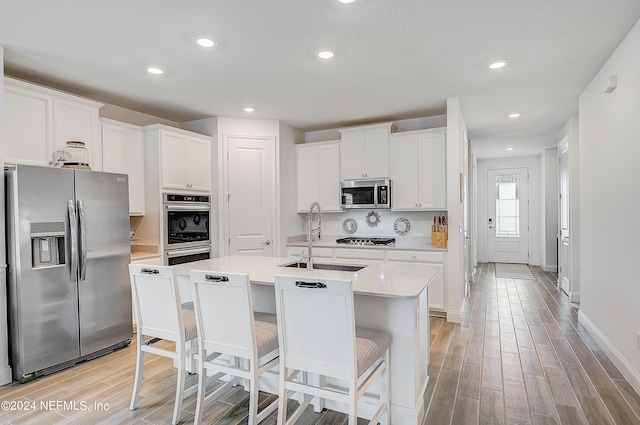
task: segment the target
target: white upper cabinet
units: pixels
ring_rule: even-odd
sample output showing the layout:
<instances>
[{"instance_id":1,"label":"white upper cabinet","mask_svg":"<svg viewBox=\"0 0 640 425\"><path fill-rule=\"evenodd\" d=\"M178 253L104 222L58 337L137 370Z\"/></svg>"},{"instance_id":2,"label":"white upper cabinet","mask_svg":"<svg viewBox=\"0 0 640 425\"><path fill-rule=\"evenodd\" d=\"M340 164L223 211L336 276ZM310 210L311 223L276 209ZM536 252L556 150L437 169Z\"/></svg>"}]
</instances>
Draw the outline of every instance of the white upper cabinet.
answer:
<instances>
[{"instance_id":1,"label":"white upper cabinet","mask_svg":"<svg viewBox=\"0 0 640 425\"><path fill-rule=\"evenodd\" d=\"M129 193L129 205L130 215L141 216L145 214L144 181L144 139L141 127L102 118L103 148L103 171L119 173L128 175Z\"/></svg>"},{"instance_id":2,"label":"white upper cabinet","mask_svg":"<svg viewBox=\"0 0 640 425\"><path fill-rule=\"evenodd\" d=\"M95 170L102 170L102 142L99 117L99 110L103 104L32 84L5 77L5 162L12 164L26 164L47 166L54 162L68 141L83 141L88 152L90 166Z\"/></svg>"},{"instance_id":3,"label":"white upper cabinet","mask_svg":"<svg viewBox=\"0 0 640 425\"><path fill-rule=\"evenodd\" d=\"M393 124L391 123L384 123L359 127L340 129L342 145L342 166L341 168L343 180L385 178L389 178L389 139Z\"/></svg>"},{"instance_id":4,"label":"white upper cabinet","mask_svg":"<svg viewBox=\"0 0 640 425\"><path fill-rule=\"evenodd\" d=\"M144 127L145 137L148 142L147 146L159 151L160 170L160 186L163 191L194 192L211 192L211 141L209 137L183 130L159 125Z\"/></svg>"},{"instance_id":5,"label":"white upper cabinet","mask_svg":"<svg viewBox=\"0 0 640 425\"><path fill-rule=\"evenodd\" d=\"M390 156L392 189L392 210L446 210L446 129L439 128L435 129L411 131L391 134Z\"/></svg>"},{"instance_id":6,"label":"white upper cabinet","mask_svg":"<svg viewBox=\"0 0 640 425\"><path fill-rule=\"evenodd\" d=\"M297 191L297 212L308 212L310 205L314 202L319 202L323 212L341 212L340 199L340 141L309 143L296 145L296 169Z\"/></svg>"}]
</instances>

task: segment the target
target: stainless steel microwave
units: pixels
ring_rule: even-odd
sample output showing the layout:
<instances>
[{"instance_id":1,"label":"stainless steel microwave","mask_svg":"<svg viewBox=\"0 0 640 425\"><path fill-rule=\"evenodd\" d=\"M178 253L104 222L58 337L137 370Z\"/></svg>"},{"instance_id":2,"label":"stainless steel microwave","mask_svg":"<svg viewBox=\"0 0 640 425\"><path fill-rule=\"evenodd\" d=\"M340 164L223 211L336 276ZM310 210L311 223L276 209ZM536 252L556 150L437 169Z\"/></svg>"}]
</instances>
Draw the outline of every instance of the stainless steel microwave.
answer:
<instances>
[{"instance_id":1,"label":"stainless steel microwave","mask_svg":"<svg viewBox=\"0 0 640 425\"><path fill-rule=\"evenodd\" d=\"M341 182L341 204L342 208L349 209L362 208L360 209L381 208L391 208L391 181L388 179L372 179L370 180L346 180Z\"/></svg>"}]
</instances>

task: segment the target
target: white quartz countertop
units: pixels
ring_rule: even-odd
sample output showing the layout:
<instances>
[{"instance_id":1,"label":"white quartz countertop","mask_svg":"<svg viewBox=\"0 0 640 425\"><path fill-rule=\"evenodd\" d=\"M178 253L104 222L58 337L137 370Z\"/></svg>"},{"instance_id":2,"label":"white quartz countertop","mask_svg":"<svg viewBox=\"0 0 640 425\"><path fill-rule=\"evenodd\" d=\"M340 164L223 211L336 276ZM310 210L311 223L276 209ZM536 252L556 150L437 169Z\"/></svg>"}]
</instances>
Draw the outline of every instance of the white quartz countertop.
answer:
<instances>
[{"instance_id":1,"label":"white quartz countertop","mask_svg":"<svg viewBox=\"0 0 640 425\"><path fill-rule=\"evenodd\" d=\"M346 244L340 244L336 242L336 239L350 237L360 237L365 238L369 236L349 235L327 235L319 240L314 240L312 245L313 247L344 248L382 249L432 251L447 252L447 248L442 248L431 246L431 239L426 237L408 237L390 236L395 238L396 242L394 246L378 245L370 246ZM306 236L291 237L286 246L303 247L307 247ZM374 237L381 237L379 236L371 236Z\"/></svg>"},{"instance_id":2,"label":"white quartz countertop","mask_svg":"<svg viewBox=\"0 0 640 425\"><path fill-rule=\"evenodd\" d=\"M273 284L277 275L284 275L325 279L339 279L352 281L354 293L389 297L412 298L416 297L426 289L440 271L439 267L423 264L369 264L364 268L356 272L348 272L325 270L316 270L308 271L303 268L281 267L281 265L295 262L293 258L245 256L236 255L192 262L173 266L177 275L188 275L191 270L201 270L225 273L248 273L252 283ZM319 258L315 263L326 263L331 262ZM349 261L332 261L339 264L349 264Z\"/></svg>"}]
</instances>

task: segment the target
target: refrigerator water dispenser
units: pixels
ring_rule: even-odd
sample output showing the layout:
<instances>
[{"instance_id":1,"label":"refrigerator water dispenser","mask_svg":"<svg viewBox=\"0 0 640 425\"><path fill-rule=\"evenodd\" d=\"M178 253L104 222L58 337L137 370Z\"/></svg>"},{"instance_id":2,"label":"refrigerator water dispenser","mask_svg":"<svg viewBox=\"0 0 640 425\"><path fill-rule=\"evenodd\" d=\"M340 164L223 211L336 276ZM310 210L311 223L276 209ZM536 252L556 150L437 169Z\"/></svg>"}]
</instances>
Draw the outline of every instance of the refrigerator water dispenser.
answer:
<instances>
[{"instance_id":1,"label":"refrigerator water dispenser","mask_svg":"<svg viewBox=\"0 0 640 425\"><path fill-rule=\"evenodd\" d=\"M41 222L39 223L31 223L30 227L32 254L32 268L38 268L48 267L65 264L65 235L64 222Z\"/></svg>"}]
</instances>

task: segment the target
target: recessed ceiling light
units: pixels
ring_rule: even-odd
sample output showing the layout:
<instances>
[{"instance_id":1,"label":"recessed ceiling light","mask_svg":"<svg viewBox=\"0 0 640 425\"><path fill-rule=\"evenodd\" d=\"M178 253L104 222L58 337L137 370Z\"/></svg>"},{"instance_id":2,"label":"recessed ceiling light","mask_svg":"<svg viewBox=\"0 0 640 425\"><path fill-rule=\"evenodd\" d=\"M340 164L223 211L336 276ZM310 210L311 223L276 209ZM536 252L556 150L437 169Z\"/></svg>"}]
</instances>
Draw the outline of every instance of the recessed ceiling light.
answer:
<instances>
[{"instance_id":1,"label":"recessed ceiling light","mask_svg":"<svg viewBox=\"0 0 640 425\"><path fill-rule=\"evenodd\" d=\"M158 75L163 74L164 71L162 69L155 67L150 67L146 69L148 70L147 71L152 74Z\"/></svg>"},{"instance_id":2,"label":"recessed ceiling light","mask_svg":"<svg viewBox=\"0 0 640 425\"><path fill-rule=\"evenodd\" d=\"M507 147L506 150L508 151L512 151L515 149L512 147Z\"/></svg>"},{"instance_id":3,"label":"recessed ceiling light","mask_svg":"<svg viewBox=\"0 0 640 425\"><path fill-rule=\"evenodd\" d=\"M349 4L355 2L355 0L339 0L339 2L345 4Z\"/></svg>"},{"instance_id":4,"label":"recessed ceiling light","mask_svg":"<svg viewBox=\"0 0 640 425\"><path fill-rule=\"evenodd\" d=\"M211 37L204 35L198 35L194 37L195 42L200 46L202 47L209 48L215 46L215 42Z\"/></svg>"},{"instance_id":5,"label":"recessed ceiling light","mask_svg":"<svg viewBox=\"0 0 640 425\"><path fill-rule=\"evenodd\" d=\"M516 118L520 117L520 113L513 113L509 115L509 118Z\"/></svg>"},{"instance_id":6,"label":"recessed ceiling light","mask_svg":"<svg viewBox=\"0 0 640 425\"><path fill-rule=\"evenodd\" d=\"M323 50L319 52L318 53L318 57L322 59L330 59L334 57L334 52L330 50Z\"/></svg>"},{"instance_id":7,"label":"recessed ceiling light","mask_svg":"<svg viewBox=\"0 0 640 425\"><path fill-rule=\"evenodd\" d=\"M490 69L498 69L503 67L507 65L507 61L503 59L499 60L497 60L491 63L489 66Z\"/></svg>"},{"instance_id":8,"label":"recessed ceiling light","mask_svg":"<svg viewBox=\"0 0 640 425\"><path fill-rule=\"evenodd\" d=\"M255 108L250 106L247 106L243 107L243 109L245 112L254 112L255 110Z\"/></svg>"}]
</instances>

